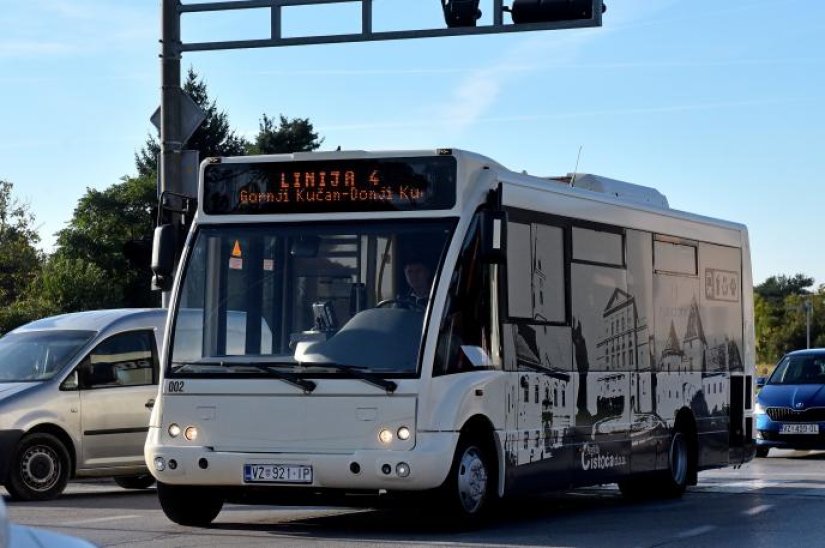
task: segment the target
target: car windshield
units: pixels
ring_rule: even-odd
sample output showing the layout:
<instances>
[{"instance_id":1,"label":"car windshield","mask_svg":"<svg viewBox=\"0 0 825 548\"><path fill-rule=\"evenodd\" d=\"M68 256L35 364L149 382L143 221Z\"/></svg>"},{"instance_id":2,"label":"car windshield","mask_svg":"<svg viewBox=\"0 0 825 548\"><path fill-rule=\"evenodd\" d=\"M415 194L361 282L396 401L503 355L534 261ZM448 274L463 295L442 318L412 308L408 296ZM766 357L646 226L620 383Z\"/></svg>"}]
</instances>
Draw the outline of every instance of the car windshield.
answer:
<instances>
[{"instance_id":1,"label":"car windshield","mask_svg":"<svg viewBox=\"0 0 825 548\"><path fill-rule=\"evenodd\" d=\"M429 295L444 251L454 227L454 220L416 220L375 223L276 225L201 227L191 249L178 296L169 373L180 375L220 374L263 375L274 367L290 374L306 373L345 376L372 374L416 374L423 323Z\"/></svg>"},{"instance_id":2,"label":"car windshield","mask_svg":"<svg viewBox=\"0 0 825 548\"><path fill-rule=\"evenodd\" d=\"M776 367L766 384L825 384L825 354L819 355L808 355L785 356Z\"/></svg>"},{"instance_id":3,"label":"car windshield","mask_svg":"<svg viewBox=\"0 0 825 548\"><path fill-rule=\"evenodd\" d=\"M40 381L49 379L59 372L94 335L93 331L48 330L16 333L12 332L0 338L0 382Z\"/></svg>"}]
</instances>

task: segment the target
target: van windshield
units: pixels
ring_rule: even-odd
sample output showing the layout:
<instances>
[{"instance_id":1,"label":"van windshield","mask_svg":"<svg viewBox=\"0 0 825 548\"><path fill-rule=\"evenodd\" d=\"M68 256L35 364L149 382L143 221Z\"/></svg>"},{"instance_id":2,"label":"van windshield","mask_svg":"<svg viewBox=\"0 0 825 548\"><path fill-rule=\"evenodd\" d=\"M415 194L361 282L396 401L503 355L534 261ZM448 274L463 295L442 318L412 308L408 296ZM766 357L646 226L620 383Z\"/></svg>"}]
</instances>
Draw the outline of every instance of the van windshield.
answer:
<instances>
[{"instance_id":1,"label":"van windshield","mask_svg":"<svg viewBox=\"0 0 825 548\"><path fill-rule=\"evenodd\" d=\"M51 378L67 365L79 350L96 334L92 331L47 330L30 332L10 333L0 338L0 382L17 382L46 380Z\"/></svg>"},{"instance_id":2,"label":"van windshield","mask_svg":"<svg viewBox=\"0 0 825 548\"><path fill-rule=\"evenodd\" d=\"M455 221L419 219L389 222L201 227L191 249L178 295L169 374L176 375L263 375L275 368L290 374L308 373L335 376L358 374L416 374L425 314L442 256L454 228Z\"/></svg>"}]
</instances>

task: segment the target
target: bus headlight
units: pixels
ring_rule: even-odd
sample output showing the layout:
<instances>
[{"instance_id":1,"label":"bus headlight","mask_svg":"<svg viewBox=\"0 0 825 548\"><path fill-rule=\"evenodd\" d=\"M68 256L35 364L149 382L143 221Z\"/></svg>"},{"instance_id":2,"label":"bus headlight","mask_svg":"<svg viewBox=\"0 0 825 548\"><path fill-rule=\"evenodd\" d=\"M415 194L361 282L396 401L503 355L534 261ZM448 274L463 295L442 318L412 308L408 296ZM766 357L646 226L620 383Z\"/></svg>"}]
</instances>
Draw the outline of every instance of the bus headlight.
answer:
<instances>
[{"instance_id":1,"label":"bus headlight","mask_svg":"<svg viewBox=\"0 0 825 548\"><path fill-rule=\"evenodd\" d=\"M762 415L766 414L766 412L764 406L758 402L756 402L754 406L753 413L755 415Z\"/></svg>"},{"instance_id":2,"label":"bus headlight","mask_svg":"<svg viewBox=\"0 0 825 548\"><path fill-rule=\"evenodd\" d=\"M184 437L189 441L194 441L198 436L198 431L197 427L193 426L190 426L185 429L184 433Z\"/></svg>"},{"instance_id":3,"label":"bus headlight","mask_svg":"<svg viewBox=\"0 0 825 548\"><path fill-rule=\"evenodd\" d=\"M378 436L379 440L382 444L387 445L391 443L393 439L393 434L391 430L387 428L382 428L379 432Z\"/></svg>"},{"instance_id":4,"label":"bus headlight","mask_svg":"<svg viewBox=\"0 0 825 548\"><path fill-rule=\"evenodd\" d=\"M410 429L405 426L403 426L398 429L397 434L396 434L399 440L405 441L409 439L411 435Z\"/></svg>"},{"instance_id":5,"label":"bus headlight","mask_svg":"<svg viewBox=\"0 0 825 548\"><path fill-rule=\"evenodd\" d=\"M168 433L170 437L175 438L180 435L181 431L181 430L180 426L175 423L173 423L169 425L168 429Z\"/></svg>"}]
</instances>

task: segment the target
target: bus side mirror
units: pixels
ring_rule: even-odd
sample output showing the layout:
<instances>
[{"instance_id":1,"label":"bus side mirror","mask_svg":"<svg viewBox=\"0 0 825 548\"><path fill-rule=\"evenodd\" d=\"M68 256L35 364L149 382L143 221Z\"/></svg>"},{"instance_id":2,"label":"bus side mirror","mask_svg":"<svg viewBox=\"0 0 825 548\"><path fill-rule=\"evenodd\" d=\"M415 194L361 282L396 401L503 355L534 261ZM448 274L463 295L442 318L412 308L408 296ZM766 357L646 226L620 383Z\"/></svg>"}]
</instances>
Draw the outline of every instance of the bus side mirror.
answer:
<instances>
[{"instance_id":1,"label":"bus side mirror","mask_svg":"<svg viewBox=\"0 0 825 548\"><path fill-rule=\"evenodd\" d=\"M172 285L172 277L174 270L174 262L176 250L176 234L175 227L170 224L156 226L154 233L151 262L151 268L153 273L152 284L152 290L168 291Z\"/></svg>"},{"instance_id":2,"label":"bus side mirror","mask_svg":"<svg viewBox=\"0 0 825 548\"><path fill-rule=\"evenodd\" d=\"M506 226L507 222L506 213L502 211L483 211L481 214L481 258L487 264L504 264L506 259Z\"/></svg>"},{"instance_id":3,"label":"bus side mirror","mask_svg":"<svg viewBox=\"0 0 825 548\"><path fill-rule=\"evenodd\" d=\"M762 376L756 378L756 386L759 390L760 389L764 387L766 383L766 377Z\"/></svg>"}]
</instances>

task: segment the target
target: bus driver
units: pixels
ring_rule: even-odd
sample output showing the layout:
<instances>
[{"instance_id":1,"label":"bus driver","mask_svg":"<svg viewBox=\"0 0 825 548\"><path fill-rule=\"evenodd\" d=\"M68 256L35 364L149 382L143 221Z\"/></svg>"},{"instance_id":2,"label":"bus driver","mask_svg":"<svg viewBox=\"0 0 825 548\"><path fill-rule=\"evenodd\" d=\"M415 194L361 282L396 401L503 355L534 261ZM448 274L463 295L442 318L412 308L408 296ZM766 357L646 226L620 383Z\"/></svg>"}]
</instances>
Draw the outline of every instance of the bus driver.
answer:
<instances>
[{"instance_id":1,"label":"bus driver","mask_svg":"<svg viewBox=\"0 0 825 548\"><path fill-rule=\"evenodd\" d=\"M408 260L404 266L404 273L406 281L410 288L409 292L402 300L411 304L417 307L426 308L428 302L432 281L432 272L430 267L419 257L413 256Z\"/></svg>"}]
</instances>

